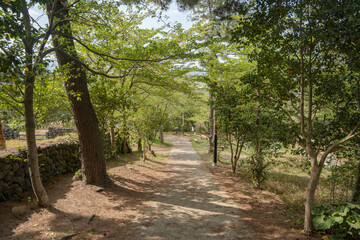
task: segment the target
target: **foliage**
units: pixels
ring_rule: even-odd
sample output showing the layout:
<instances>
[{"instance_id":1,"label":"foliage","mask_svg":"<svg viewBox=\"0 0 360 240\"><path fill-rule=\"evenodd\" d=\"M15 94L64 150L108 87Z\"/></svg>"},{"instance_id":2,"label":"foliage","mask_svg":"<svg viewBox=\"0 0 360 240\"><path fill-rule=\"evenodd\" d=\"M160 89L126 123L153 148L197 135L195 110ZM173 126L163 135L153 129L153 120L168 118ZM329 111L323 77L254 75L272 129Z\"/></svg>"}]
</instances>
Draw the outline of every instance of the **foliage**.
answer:
<instances>
[{"instance_id":1,"label":"foliage","mask_svg":"<svg viewBox=\"0 0 360 240\"><path fill-rule=\"evenodd\" d=\"M228 140L231 151L231 159L233 172L235 172L238 160L239 160L243 145L246 144L253 150L252 155L248 159L250 170L253 174L253 181L259 189L261 184L264 181L267 169L273 157L278 154L278 142L288 143L291 138L288 133L289 126L283 120L286 116L280 111L273 104L266 101L267 92L267 88L259 84L255 86L253 83L255 79L259 82L261 77L255 75L251 72L238 76L239 80L229 80L224 77L213 86L214 98L214 103L220 131L224 132ZM232 137L236 140L233 148L233 143ZM238 77L233 74L233 78Z\"/></svg>"},{"instance_id":2,"label":"foliage","mask_svg":"<svg viewBox=\"0 0 360 240\"><path fill-rule=\"evenodd\" d=\"M313 223L316 229L320 230L324 230L328 233L332 235L331 239L355 239L359 238L360 234L360 204L350 203L343 204L338 206L334 209L328 202L323 204L315 207L312 212L314 216Z\"/></svg>"},{"instance_id":3,"label":"foliage","mask_svg":"<svg viewBox=\"0 0 360 240\"><path fill-rule=\"evenodd\" d=\"M338 39L343 37L344 32L337 32L335 27L329 28L331 22L336 26L349 20L348 16L356 14L357 8L347 8L354 12L345 14L347 20L343 22L340 17L334 18L329 18L330 6L324 1L310 1L306 0L292 1L256 0L247 2L247 10L238 14L238 24L232 35L234 41L242 46L253 46L252 51L249 55L250 59L257 62L257 73L260 81L252 83L266 85L268 90L267 100L275 103L275 107L287 116L286 123L292 125L288 129L292 136L297 139L297 143L307 154L311 163L311 174L305 207L305 230L310 231L312 226L311 221L311 210L316 189L323 165L328 154L348 140L360 134L358 88L359 78L357 73L351 69L346 61L342 52L336 51ZM343 1L333 1L337 5ZM348 29L342 28L347 33Z\"/></svg>"},{"instance_id":4,"label":"foliage","mask_svg":"<svg viewBox=\"0 0 360 240\"><path fill-rule=\"evenodd\" d=\"M345 202L350 200L350 193L354 187L355 177L357 173L357 161L352 160L350 159L344 162L340 159L338 164L332 162L332 166L330 168L330 173L328 177L328 181L330 186L331 197L330 202L333 204L337 204ZM337 157L338 159L341 155Z\"/></svg>"}]
</instances>

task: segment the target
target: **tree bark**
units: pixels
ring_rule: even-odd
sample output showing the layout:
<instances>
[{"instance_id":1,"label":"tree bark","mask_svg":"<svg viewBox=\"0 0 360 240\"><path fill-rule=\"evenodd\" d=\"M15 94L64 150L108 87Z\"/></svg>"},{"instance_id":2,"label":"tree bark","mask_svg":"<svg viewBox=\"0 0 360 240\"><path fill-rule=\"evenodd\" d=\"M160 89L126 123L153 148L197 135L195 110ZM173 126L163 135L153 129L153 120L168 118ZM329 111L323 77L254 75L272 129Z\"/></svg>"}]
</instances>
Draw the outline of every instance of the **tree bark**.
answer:
<instances>
[{"instance_id":1,"label":"tree bark","mask_svg":"<svg viewBox=\"0 0 360 240\"><path fill-rule=\"evenodd\" d=\"M164 144L164 140L163 127L164 127L163 124L160 128L159 135L160 141L163 145Z\"/></svg>"},{"instance_id":2,"label":"tree bark","mask_svg":"<svg viewBox=\"0 0 360 240\"><path fill-rule=\"evenodd\" d=\"M33 88L35 80L35 76L31 73L27 73L25 79L24 103L25 113L25 125L27 145L27 157L29 170L30 174L30 178L33 190L40 207L45 207L49 206L49 199L41 180L38 161L38 155L36 142L35 129L34 115L33 108ZM27 66L30 72L32 71L32 65Z\"/></svg>"},{"instance_id":3,"label":"tree bark","mask_svg":"<svg viewBox=\"0 0 360 240\"><path fill-rule=\"evenodd\" d=\"M317 186L318 185L321 172L321 167L320 167L316 164L312 164L310 178L308 186L306 195L305 208L305 213L304 228L305 232L309 232L313 230L313 225L312 218L313 220L312 214L311 212L314 206L315 193ZM315 161L316 163L316 159L312 159L311 161Z\"/></svg>"},{"instance_id":4,"label":"tree bark","mask_svg":"<svg viewBox=\"0 0 360 240\"><path fill-rule=\"evenodd\" d=\"M110 135L111 149L111 153L113 158L116 159L117 156L116 151L116 146L115 131L114 126L112 123L110 126Z\"/></svg>"},{"instance_id":5,"label":"tree bark","mask_svg":"<svg viewBox=\"0 0 360 240\"><path fill-rule=\"evenodd\" d=\"M142 140L140 137L137 144L138 146L137 151L140 152L142 151Z\"/></svg>"},{"instance_id":6,"label":"tree bark","mask_svg":"<svg viewBox=\"0 0 360 240\"><path fill-rule=\"evenodd\" d=\"M115 133L114 127L112 124L110 127L110 139L112 148L116 149L115 148L116 146Z\"/></svg>"},{"instance_id":7,"label":"tree bark","mask_svg":"<svg viewBox=\"0 0 360 240\"><path fill-rule=\"evenodd\" d=\"M38 202L40 207L45 207L49 206L49 199L41 179L38 161L38 155L36 142L35 129L34 113L33 106L33 100L35 79L34 58L33 60L34 52L34 40L32 35L32 31L30 17L26 3L22 1L22 11L23 17L25 21L25 35L22 39L23 43L25 47L26 59L25 79L24 102L24 109L25 127L27 143L27 158L29 171L30 175L30 179L33 191Z\"/></svg>"},{"instance_id":8,"label":"tree bark","mask_svg":"<svg viewBox=\"0 0 360 240\"><path fill-rule=\"evenodd\" d=\"M126 154L127 153L132 153L132 151L129 145L129 143L127 139L127 137L123 137L125 138L122 138L122 153Z\"/></svg>"},{"instance_id":9,"label":"tree bark","mask_svg":"<svg viewBox=\"0 0 360 240\"><path fill-rule=\"evenodd\" d=\"M0 117L0 150L5 150L6 148L6 144L5 137L3 131L2 122Z\"/></svg>"},{"instance_id":10,"label":"tree bark","mask_svg":"<svg viewBox=\"0 0 360 240\"><path fill-rule=\"evenodd\" d=\"M233 169L232 167L233 173L235 173L237 169L237 165L240 158L241 153L244 145L244 141L242 141L238 139L237 138L237 143L236 150L233 161Z\"/></svg>"},{"instance_id":11,"label":"tree bark","mask_svg":"<svg viewBox=\"0 0 360 240\"><path fill-rule=\"evenodd\" d=\"M146 138L144 138L143 149L143 161L147 160L146 159Z\"/></svg>"},{"instance_id":12,"label":"tree bark","mask_svg":"<svg viewBox=\"0 0 360 240\"><path fill-rule=\"evenodd\" d=\"M69 21L68 2L67 0L54 1L54 12L51 12L52 7L50 3L48 6L48 13L54 15L57 28L52 32L53 44L56 49L56 56L58 63L63 69L64 83L68 97L71 102L72 112L78 133L82 159L82 174L83 184L92 184L102 186L106 185L109 181L106 171L104 148L97 118L91 102L87 86L87 80L86 71L83 66L79 63L78 58L72 36L71 26Z\"/></svg>"},{"instance_id":13,"label":"tree bark","mask_svg":"<svg viewBox=\"0 0 360 240\"><path fill-rule=\"evenodd\" d=\"M232 143L231 133L227 133L227 140L229 144L231 156L231 164L232 172L235 173L236 169L234 169L234 152L233 148Z\"/></svg>"}]
</instances>

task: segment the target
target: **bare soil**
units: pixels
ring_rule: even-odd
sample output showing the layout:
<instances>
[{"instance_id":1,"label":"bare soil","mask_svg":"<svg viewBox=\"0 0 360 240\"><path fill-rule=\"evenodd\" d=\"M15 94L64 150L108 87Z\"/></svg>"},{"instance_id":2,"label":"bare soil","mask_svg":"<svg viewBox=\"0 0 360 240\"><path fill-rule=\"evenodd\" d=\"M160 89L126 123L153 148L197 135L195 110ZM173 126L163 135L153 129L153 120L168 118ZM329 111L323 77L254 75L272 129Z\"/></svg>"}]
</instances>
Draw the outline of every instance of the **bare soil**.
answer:
<instances>
[{"instance_id":1,"label":"bare soil","mask_svg":"<svg viewBox=\"0 0 360 240\"><path fill-rule=\"evenodd\" d=\"M211 227L211 232L202 231L204 239L225 239L221 232L226 232L231 239L312 239L304 235L296 232L289 223L285 223L287 217L282 210L284 206L276 195L268 192L255 190L246 183L235 177L226 166L211 167L208 163L198 166L196 162L173 162L177 159L189 158L188 150L183 150L180 145L176 153L172 152L172 159L161 157L156 158L151 156L146 162L142 162L136 155L120 156L120 161L108 161L108 172L114 184L110 187L104 189L94 186L83 186L80 181L72 181L72 175L65 175L54 179L46 184L52 207L45 209L39 209L31 202L34 197L30 194L26 195L23 199L10 201L0 204L0 239L189 239L185 232L190 229ZM219 201L218 197L225 198L222 202L225 213L215 210L205 209L208 204L215 209L215 202ZM158 156L169 154L170 147L152 147ZM26 205L26 211L24 215L16 216L12 213L12 208ZM212 227L213 221L207 221L207 215L213 215L214 219L219 219L224 222L223 226ZM201 184L205 184L206 188L199 186L198 182L194 183L192 179L193 173L199 171L206 177L195 178ZM232 237L233 232L242 231L238 238ZM173 235L169 229L178 229L177 235ZM29 204L27 196L32 197ZM163 233L156 232L158 227ZM175 184L180 180L184 184Z\"/></svg>"},{"instance_id":2,"label":"bare soil","mask_svg":"<svg viewBox=\"0 0 360 240\"><path fill-rule=\"evenodd\" d=\"M159 160L153 157L143 162L135 155L120 156L120 161L108 161L107 166L107 171L113 181L113 185L105 189L89 185L85 186L79 181L72 181L73 175L69 174L55 178L45 184L51 203L51 207L46 209L40 209L28 202L28 196L35 199L30 193L25 195L24 199L9 201L0 204L0 239L60 239L75 234L71 239L120 239L132 239L133 220L140 215L139 210L146 199L145 193L154 192L167 172L165 160ZM25 216L16 217L12 212L12 208L25 205L27 209ZM152 147L157 155L168 155L170 147ZM95 214L94 218L88 223L89 219Z\"/></svg>"},{"instance_id":3,"label":"bare soil","mask_svg":"<svg viewBox=\"0 0 360 240\"><path fill-rule=\"evenodd\" d=\"M309 236L302 231L301 226L293 224L289 221L289 217L287 211L288 207L282 201L278 195L264 190L257 190L248 182L237 177L237 175L232 173L230 165L224 164L220 164L215 167L208 163L204 163L204 166L210 170L216 180L221 182L225 190L237 204L245 223L256 235L258 239L281 239L291 240L320 239L319 237L313 236Z\"/></svg>"}]
</instances>

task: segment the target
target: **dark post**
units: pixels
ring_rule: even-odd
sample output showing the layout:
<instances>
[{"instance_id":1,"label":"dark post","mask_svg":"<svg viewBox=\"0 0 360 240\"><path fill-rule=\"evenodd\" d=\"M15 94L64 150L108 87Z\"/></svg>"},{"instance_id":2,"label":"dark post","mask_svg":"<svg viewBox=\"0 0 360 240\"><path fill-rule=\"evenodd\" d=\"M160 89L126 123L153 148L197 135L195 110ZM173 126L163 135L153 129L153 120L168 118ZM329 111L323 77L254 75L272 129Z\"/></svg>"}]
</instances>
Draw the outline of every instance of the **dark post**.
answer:
<instances>
[{"instance_id":1,"label":"dark post","mask_svg":"<svg viewBox=\"0 0 360 240\"><path fill-rule=\"evenodd\" d=\"M214 116L213 120L214 118L213 127L214 125L213 132L213 140L214 142L213 149L214 147L213 152L213 162L212 166L216 166L217 164L217 135L216 120L215 109L214 112Z\"/></svg>"}]
</instances>

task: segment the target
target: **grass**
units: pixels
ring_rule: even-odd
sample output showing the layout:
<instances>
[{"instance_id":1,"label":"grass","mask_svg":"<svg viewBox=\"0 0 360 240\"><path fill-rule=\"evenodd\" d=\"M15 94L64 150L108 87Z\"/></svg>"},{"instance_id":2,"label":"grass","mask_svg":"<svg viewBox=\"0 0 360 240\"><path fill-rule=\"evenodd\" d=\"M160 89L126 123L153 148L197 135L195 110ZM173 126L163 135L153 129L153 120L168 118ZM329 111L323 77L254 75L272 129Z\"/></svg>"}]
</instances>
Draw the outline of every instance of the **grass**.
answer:
<instances>
[{"instance_id":1,"label":"grass","mask_svg":"<svg viewBox=\"0 0 360 240\"><path fill-rule=\"evenodd\" d=\"M169 141L165 140L164 141L162 144L159 138L156 138L153 143L154 146L163 146L172 147L173 145L173 143Z\"/></svg>"},{"instance_id":2,"label":"grass","mask_svg":"<svg viewBox=\"0 0 360 240\"><path fill-rule=\"evenodd\" d=\"M139 166L155 170L150 162L156 163L159 164L164 164L169 156L172 143L165 140L162 144L159 139L156 139L153 144L153 147L157 147L164 148L167 150L163 153L158 153L155 149L156 157L153 156L149 153L147 153L147 158L144 162L142 159L143 159L142 155L143 155L142 151L134 151L131 153L122 154L117 154L116 161L116 163L114 162L108 166L109 174L110 175L112 174L111 171L112 168L118 166L118 164L122 165L126 165L128 164L136 166Z\"/></svg>"},{"instance_id":3,"label":"grass","mask_svg":"<svg viewBox=\"0 0 360 240\"><path fill-rule=\"evenodd\" d=\"M23 140L13 139L11 140L7 140L6 143L6 147L7 149L14 148L26 148L26 140ZM47 143L56 141L66 139L72 138L76 138L77 140L77 133L69 133L63 136L59 136L55 138L51 139L38 140L36 141L38 145L43 143ZM38 136L37 138L39 138Z\"/></svg>"},{"instance_id":4,"label":"grass","mask_svg":"<svg viewBox=\"0 0 360 240\"><path fill-rule=\"evenodd\" d=\"M309 177L308 170L303 166L304 160L301 156L293 155L288 151L281 149L285 152L273 162L275 163L269 167L263 187L264 189L279 195L287 207L284 211L286 211L289 217L289 221L295 224L303 225L303 218L304 205ZM316 193L316 199L315 204L320 204L330 200L330 185L328 179L330 172L327 168L324 168L322 174ZM208 153L208 140L195 136L191 136L192 145L205 162L211 163L213 158L211 154ZM237 169L237 176L252 184L248 169L246 169L246 164ZM226 149L221 152L221 163L226 164L230 163L230 153L229 149ZM244 159L251 155L251 149L246 149L241 155L241 159ZM338 196L339 199L342 196Z\"/></svg>"}]
</instances>

